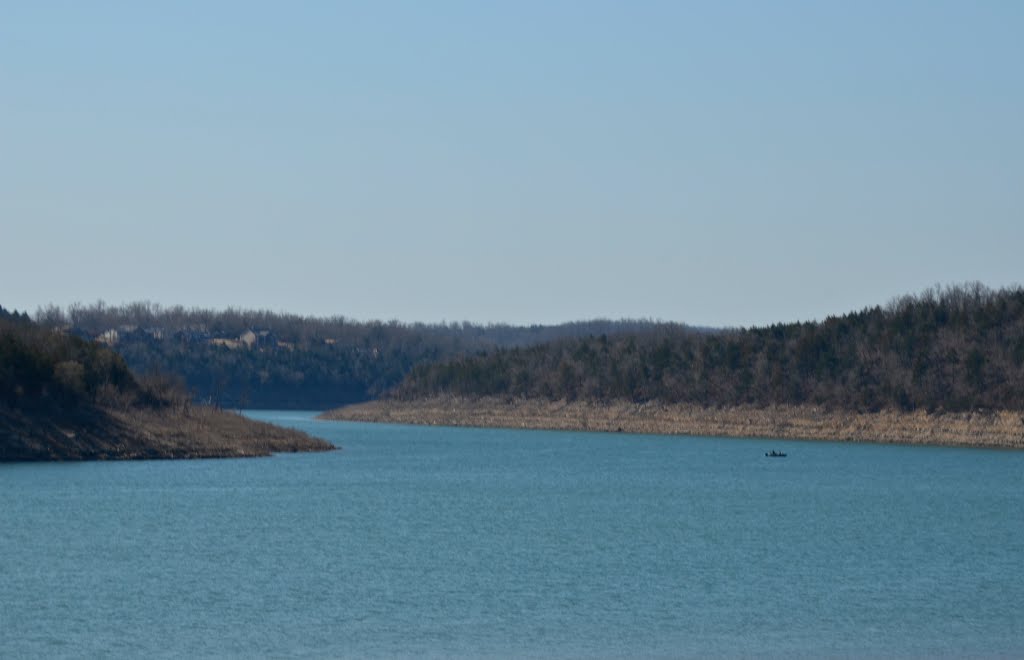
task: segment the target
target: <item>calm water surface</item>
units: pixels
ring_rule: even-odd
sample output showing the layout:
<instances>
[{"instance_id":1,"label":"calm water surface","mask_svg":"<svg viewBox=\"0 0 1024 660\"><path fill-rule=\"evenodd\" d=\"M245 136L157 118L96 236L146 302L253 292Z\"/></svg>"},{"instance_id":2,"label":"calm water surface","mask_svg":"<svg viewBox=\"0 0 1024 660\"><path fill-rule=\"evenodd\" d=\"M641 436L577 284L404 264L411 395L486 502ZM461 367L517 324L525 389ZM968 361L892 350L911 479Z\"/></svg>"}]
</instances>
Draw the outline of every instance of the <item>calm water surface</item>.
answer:
<instances>
[{"instance_id":1,"label":"calm water surface","mask_svg":"<svg viewBox=\"0 0 1024 660\"><path fill-rule=\"evenodd\" d=\"M601 434L405 427L314 421L311 414L259 412L251 416L308 430L344 446L341 452L236 460L0 465L0 656L243 657L711 657L1024 657L1024 452ZM784 460L763 457L770 448L789 452Z\"/></svg>"}]
</instances>

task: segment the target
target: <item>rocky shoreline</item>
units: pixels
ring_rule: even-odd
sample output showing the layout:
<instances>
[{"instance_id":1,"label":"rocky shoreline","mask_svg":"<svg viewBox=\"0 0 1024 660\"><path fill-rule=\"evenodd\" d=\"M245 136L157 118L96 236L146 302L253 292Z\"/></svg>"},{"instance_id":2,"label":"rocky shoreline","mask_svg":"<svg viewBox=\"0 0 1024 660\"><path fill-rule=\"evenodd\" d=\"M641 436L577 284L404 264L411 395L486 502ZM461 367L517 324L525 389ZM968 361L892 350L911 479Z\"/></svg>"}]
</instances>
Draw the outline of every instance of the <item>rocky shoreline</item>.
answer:
<instances>
[{"instance_id":1,"label":"rocky shoreline","mask_svg":"<svg viewBox=\"0 0 1024 660\"><path fill-rule=\"evenodd\" d=\"M0 462L25 461L64 461L260 457L282 452L330 451L337 448L332 444L299 431L252 420L231 412L190 404L159 409L141 408L92 408L65 413L32 413L0 405Z\"/></svg>"},{"instance_id":2,"label":"rocky shoreline","mask_svg":"<svg viewBox=\"0 0 1024 660\"><path fill-rule=\"evenodd\" d=\"M1024 413L1005 411L930 414L924 411L906 412L887 410L875 413L863 413L829 410L813 406L794 406L706 408L688 404L637 403L622 401L602 403L489 398L438 397L413 401L381 400L347 406L323 413L320 419L429 425L511 428L733 437L745 437L1024 449Z\"/></svg>"}]
</instances>

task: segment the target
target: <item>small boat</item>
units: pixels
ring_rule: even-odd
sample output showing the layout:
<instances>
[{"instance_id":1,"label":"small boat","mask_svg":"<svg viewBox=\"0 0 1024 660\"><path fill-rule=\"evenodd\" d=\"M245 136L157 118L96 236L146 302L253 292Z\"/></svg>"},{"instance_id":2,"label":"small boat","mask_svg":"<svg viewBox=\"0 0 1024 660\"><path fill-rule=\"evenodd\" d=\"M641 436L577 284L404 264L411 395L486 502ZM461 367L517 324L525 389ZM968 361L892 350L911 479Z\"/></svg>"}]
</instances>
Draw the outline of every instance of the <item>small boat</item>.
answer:
<instances>
[{"instance_id":1,"label":"small boat","mask_svg":"<svg viewBox=\"0 0 1024 660\"><path fill-rule=\"evenodd\" d=\"M765 455L767 457L786 457L787 455L786 453L773 450L769 451L771 452L766 452Z\"/></svg>"}]
</instances>

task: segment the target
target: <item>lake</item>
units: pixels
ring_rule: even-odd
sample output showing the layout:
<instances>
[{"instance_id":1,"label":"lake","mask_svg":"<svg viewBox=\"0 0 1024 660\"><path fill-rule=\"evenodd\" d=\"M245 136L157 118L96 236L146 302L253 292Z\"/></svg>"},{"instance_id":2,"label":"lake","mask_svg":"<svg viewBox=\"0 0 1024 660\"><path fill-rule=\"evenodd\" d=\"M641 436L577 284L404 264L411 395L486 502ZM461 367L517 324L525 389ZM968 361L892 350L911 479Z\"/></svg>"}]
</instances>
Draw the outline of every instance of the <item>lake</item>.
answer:
<instances>
[{"instance_id":1,"label":"lake","mask_svg":"<svg viewBox=\"0 0 1024 660\"><path fill-rule=\"evenodd\" d=\"M303 429L345 447L330 454L282 455L261 459L0 465L0 655L7 657L635 657L1024 657L1024 452L812 442L395 426L315 421L312 413L259 411L250 416ZM772 449L787 452L787 458L765 458Z\"/></svg>"}]
</instances>

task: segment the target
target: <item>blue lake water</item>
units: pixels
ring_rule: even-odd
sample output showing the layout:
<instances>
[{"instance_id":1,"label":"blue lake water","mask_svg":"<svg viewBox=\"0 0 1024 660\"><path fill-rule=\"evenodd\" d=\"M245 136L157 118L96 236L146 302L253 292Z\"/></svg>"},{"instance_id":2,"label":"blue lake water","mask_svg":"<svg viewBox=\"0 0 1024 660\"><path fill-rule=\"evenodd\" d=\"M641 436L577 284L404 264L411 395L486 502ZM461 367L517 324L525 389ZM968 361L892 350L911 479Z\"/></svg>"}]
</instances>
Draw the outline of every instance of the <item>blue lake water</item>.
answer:
<instances>
[{"instance_id":1,"label":"blue lake water","mask_svg":"<svg viewBox=\"0 0 1024 660\"><path fill-rule=\"evenodd\" d=\"M302 428L345 447L330 454L281 455L265 459L0 465L0 657L239 657L1024 657L1024 452L800 442L392 426L314 421L311 414L254 412L253 417ZM784 460L764 457L770 448L789 452Z\"/></svg>"}]
</instances>

